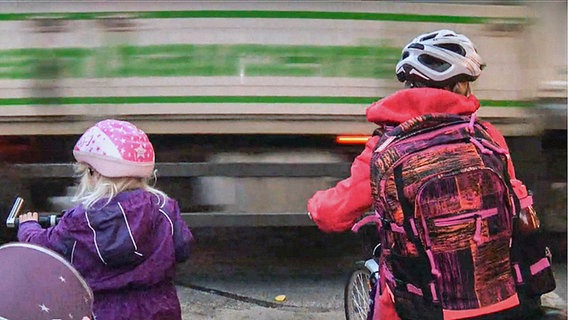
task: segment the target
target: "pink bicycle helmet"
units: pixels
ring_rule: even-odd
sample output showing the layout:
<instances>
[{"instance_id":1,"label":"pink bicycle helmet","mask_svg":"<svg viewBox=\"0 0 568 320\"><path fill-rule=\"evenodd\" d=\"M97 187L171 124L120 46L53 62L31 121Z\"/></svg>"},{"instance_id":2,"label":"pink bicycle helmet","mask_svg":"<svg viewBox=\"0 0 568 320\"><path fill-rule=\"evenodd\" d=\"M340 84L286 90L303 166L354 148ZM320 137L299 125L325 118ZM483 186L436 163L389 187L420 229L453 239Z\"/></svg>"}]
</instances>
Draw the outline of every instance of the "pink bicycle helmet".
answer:
<instances>
[{"instance_id":1,"label":"pink bicycle helmet","mask_svg":"<svg viewBox=\"0 0 568 320\"><path fill-rule=\"evenodd\" d=\"M124 121L108 119L97 123L92 127L85 131L76 144L73 151L73 155L78 162L83 162L89 165L102 175L108 177L150 177L153 171L155 162L155 155L153 147L146 134L131 123Z\"/></svg>"},{"instance_id":2,"label":"pink bicycle helmet","mask_svg":"<svg viewBox=\"0 0 568 320\"><path fill-rule=\"evenodd\" d=\"M417 37L404 47L402 51L402 56L396 67L396 73L398 80L402 82L421 83L427 86L436 87L443 87L457 82L466 81L475 81L478 77L485 66L474 45L467 37L450 30L440 30L429 33L423 34Z\"/></svg>"}]
</instances>

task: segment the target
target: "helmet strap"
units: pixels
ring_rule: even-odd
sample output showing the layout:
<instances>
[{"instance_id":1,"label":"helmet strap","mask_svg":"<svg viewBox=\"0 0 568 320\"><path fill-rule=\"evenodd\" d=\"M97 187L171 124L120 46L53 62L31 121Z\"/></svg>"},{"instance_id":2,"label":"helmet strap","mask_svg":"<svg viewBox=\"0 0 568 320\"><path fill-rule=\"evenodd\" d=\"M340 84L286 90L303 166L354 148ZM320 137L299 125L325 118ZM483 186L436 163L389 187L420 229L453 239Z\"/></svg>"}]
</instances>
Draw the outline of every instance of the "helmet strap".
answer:
<instances>
[{"instance_id":1,"label":"helmet strap","mask_svg":"<svg viewBox=\"0 0 568 320\"><path fill-rule=\"evenodd\" d=\"M417 88L432 87L422 83L418 82L406 81L405 83L405 87L408 88Z\"/></svg>"}]
</instances>

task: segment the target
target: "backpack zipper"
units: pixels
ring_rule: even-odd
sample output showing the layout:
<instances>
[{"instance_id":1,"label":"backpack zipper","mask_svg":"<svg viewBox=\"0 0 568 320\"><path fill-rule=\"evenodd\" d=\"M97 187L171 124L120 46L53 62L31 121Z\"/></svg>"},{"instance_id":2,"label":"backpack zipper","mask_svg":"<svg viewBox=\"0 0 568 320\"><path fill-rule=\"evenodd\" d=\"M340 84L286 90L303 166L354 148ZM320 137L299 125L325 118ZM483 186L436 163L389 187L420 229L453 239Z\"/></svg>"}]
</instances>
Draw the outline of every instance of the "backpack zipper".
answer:
<instances>
[{"instance_id":1,"label":"backpack zipper","mask_svg":"<svg viewBox=\"0 0 568 320\"><path fill-rule=\"evenodd\" d=\"M481 238L481 226L482 220L498 214L497 208L488 209L479 211L462 214L456 216L445 218L433 219L434 225L438 227L446 227L466 223L473 221L475 221L476 225L475 231L473 239L479 245Z\"/></svg>"}]
</instances>

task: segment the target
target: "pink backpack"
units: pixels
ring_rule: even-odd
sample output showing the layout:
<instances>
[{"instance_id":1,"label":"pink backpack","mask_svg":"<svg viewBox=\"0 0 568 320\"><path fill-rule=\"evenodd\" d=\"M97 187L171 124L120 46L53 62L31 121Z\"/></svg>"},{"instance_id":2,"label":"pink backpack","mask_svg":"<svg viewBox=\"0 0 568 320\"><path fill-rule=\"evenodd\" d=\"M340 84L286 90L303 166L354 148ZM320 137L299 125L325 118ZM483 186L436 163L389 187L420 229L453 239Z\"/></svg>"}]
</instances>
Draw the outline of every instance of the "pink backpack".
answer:
<instances>
[{"instance_id":1,"label":"pink backpack","mask_svg":"<svg viewBox=\"0 0 568 320\"><path fill-rule=\"evenodd\" d=\"M375 210L380 219L382 250L380 261L380 273L393 295L397 313L404 319L459 319L477 317L485 319L487 315L500 314L504 310L524 312L520 305L537 305L541 294L554 289L554 280L543 248L535 252L547 261L540 260L535 274L546 274L546 280L528 295L523 288L529 279L522 277L515 267L530 268L511 248L514 228L521 205L512 188L507 169L507 152L496 144L481 124L473 117L444 114L429 114L409 120L386 132L375 147L371 162L371 184Z\"/></svg>"}]
</instances>

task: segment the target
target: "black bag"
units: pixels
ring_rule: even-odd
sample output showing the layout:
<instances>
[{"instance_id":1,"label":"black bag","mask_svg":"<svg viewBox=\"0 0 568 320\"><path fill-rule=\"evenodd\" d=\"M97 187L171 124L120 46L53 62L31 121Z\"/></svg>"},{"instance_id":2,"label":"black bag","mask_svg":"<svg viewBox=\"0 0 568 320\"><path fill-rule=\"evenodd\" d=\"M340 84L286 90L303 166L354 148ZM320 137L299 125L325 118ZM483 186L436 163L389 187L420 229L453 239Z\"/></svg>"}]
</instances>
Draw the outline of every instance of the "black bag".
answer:
<instances>
[{"instance_id":1,"label":"black bag","mask_svg":"<svg viewBox=\"0 0 568 320\"><path fill-rule=\"evenodd\" d=\"M517 283L518 291L528 298L538 298L543 294L553 291L556 287L556 285L551 265L552 254L546 244L543 232L540 228L539 220L532 205L520 210L513 222L512 257L513 266Z\"/></svg>"}]
</instances>

